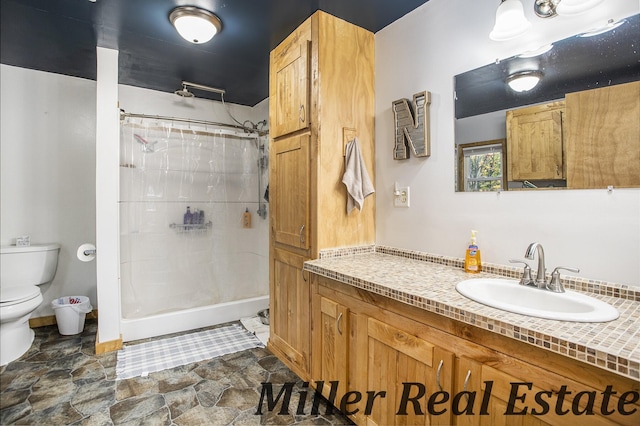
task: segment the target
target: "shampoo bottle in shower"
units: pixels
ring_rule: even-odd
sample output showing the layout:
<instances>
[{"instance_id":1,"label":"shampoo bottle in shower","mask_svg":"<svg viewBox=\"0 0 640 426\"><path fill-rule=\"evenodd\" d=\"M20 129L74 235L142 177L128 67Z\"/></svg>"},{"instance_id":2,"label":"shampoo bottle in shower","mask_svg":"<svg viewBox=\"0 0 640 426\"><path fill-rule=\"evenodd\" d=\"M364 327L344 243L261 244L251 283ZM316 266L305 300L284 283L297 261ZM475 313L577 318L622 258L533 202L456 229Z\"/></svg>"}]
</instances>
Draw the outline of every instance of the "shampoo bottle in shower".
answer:
<instances>
[{"instance_id":1,"label":"shampoo bottle in shower","mask_svg":"<svg viewBox=\"0 0 640 426\"><path fill-rule=\"evenodd\" d=\"M242 224L243 228L251 228L251 215L247 207L244 213L243 212Z\"/></svg>"},{"instance_id":2,"label":"shampoo bottle in shower","mask_svg":"<svg viewBox=\"0 0 640 426\"><path fill-rule=\"evenodd\" d=\"M473 273L477 273L481 272L481 259L480 250L476 242L476 235L477 231L473 230L471 232L471 240L469 245L466 251L464 267L465 272Z\"/></svg>"},{"instance_id":3,"label":"shampoo bottle in shower","mask_svg":"<svg viewBox=\"0 0 640 426\"><path fill-rule=\"evenodd\" d=\"M186 225L190 225L192 222L192 216L193 216L190 210L190 206L187 206L186 211L186 212L184 215L183 224Z\"/></svg>"}]
</instances>

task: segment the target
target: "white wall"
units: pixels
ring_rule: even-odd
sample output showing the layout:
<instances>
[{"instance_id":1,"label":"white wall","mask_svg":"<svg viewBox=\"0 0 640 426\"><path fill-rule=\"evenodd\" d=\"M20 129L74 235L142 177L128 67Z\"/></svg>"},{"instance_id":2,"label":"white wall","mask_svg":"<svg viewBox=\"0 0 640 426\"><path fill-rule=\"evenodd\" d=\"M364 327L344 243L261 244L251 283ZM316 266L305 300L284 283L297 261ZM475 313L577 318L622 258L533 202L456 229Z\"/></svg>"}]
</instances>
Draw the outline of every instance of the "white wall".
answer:
<instances>
[{"instance_id":1,"label":"white wall","mask_svg":"<svg viewBox=\"0 0 640 426\"><path fill-rule=\"evenodd\" d=\"M590 12L572 19L564 17L543 20L532 15L532 0L524 0L525 12L534 25L527 35L513 41L498 43L489 39L498 2L494 0L432 0L376 34L376 181L377 243L452 256L463 257L471 229L479 230L478 239L484 262L507 264L509 258L522 258L528 243L538 241L544 245L548 270L558 265L580 267L578 276L640 286L640 189L616 189L610 194L605 190L573 190L489 193L454 193L454 132L453 77L457 74L482 66L496 59L511 56L534 44L542 44L592 28L610 18L619 18L638 13L638 0L608 0ZM411 99L413 94L424 90L431 91L431 157L396 161L391 158L394 139L392 101L401 98ZM393 208L392 192L395 182L411 187L411 208Z\"/></svg>"},{"instance_id":2,"label":"white wall","mask_svg":"<svg viewBox=\"0 0 640 426\"><path fill-rule=\"evenodd\" d=\"M95 117L96 85L94 81L0 65L1 95L1 212L1 225L0 238L3 244L13 244L17 235L30 235L32 243L45 242L61 243L57 273L52 283L41 286L44 301L34 314L34 317L54 315L49 303L60 296L79 295L87 296L96 307L96 262L84 263L77 259L76 250L83 242L95 242Z\"/></svg>"}]
</instances>

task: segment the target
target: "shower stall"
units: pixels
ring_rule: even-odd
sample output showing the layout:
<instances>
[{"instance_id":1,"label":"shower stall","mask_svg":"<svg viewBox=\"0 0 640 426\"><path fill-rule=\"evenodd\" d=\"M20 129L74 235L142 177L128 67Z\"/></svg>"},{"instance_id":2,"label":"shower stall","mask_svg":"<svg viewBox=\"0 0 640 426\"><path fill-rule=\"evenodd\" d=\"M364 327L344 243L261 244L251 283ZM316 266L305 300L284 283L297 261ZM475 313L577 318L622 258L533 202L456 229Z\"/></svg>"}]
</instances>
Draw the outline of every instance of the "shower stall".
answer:
<instances>
[{"instance_id":1,"label":"shower stall","mask_svg":"<svg viewBox=\"0 0 640 426\"><path fill-rule=\"evenodd\" d=\"M268 145L266 135L237 128L151 118L136 117L129 115L121 121L120 150L120 239L121 330L124 341L128 341L207 326L254 315L268 306L268 231L266 190ZM243 221L244 212L249 212L252 217L250 228Z\"/></svg>"}]
</instances>

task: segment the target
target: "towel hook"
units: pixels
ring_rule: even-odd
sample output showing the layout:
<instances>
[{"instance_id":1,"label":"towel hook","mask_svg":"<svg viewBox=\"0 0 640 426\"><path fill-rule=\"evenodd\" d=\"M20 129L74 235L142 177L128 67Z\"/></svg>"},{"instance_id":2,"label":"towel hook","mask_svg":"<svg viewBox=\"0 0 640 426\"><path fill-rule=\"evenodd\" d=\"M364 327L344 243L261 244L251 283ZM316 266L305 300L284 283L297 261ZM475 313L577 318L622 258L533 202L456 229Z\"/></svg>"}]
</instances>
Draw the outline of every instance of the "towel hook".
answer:
<instances>
[{"instance_id":1,"label":"towel hook","mask_svg":"<svg viewBox=\"0 0 640 426\"><path fill-rule=\"evenodd\" d=\"M356 139L357 137L357 132L355 128L351 128L345 127L343 129L343 157L346 156L346 148L348 143Z\"/></svg>"}]
</instances>

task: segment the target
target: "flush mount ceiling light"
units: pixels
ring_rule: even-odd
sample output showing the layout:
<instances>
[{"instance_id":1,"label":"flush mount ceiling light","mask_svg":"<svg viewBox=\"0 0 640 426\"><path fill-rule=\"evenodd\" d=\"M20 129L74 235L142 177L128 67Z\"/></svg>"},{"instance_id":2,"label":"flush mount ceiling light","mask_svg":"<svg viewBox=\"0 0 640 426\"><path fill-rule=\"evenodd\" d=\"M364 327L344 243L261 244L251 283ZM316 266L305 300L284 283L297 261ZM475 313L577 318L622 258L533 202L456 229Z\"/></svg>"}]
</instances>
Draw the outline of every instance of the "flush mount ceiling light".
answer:
<instances>
[{"instance_id":1,"label":"flush mount ceiling light","mask_svg":"<svg viewBox=\"0 0 640 426\"><path fill-rule=\"evenodd\" d=\"M512 39L522 34L528 30L531 24L525 16L523 6L520 0L503 0L496 12L496 22L489 36L491 40L502 41Z\"/></svg>"},{"instance_id":2,"label":"flush mount ceiling light","mask_svg":"<svg viewBox=\"0 0 640 426\"><path fill-rule=\"evenodd\" d=\"M169 20L183 38L188 41L195 44L200 44L205 43L212 39L221 29L222 25L220 19L212 13L206 10L190 6L181 6L172 10L169 15Z\"/></svg>"},{"instance_id":3,"label":"flush mount ceiling light","mask_svg":"<svg viewBox=\"0 0 640 426\"><path fill-rule=\"evenodd\" d=\"M542 73L538 71L524 71L520 72L517 72L507 77L506 81L511 89L517 92L523 92L531 90L537 85L542 77Z\"/></svg>"}]
</instances>

